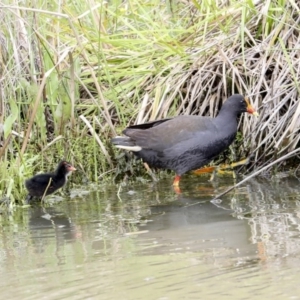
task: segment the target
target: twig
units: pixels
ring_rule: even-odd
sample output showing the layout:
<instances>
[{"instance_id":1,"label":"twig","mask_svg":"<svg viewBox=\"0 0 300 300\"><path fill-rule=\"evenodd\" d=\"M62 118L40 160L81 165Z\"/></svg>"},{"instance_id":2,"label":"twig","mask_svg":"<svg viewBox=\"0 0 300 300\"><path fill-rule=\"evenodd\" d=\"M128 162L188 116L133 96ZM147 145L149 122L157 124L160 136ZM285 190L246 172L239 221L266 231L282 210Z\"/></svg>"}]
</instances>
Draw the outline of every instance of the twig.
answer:
<instances>
[{"instance_id":1,"label":"twig","mask_svg":"<svg viewBox=\"0 0 300 300\"><path fill-rule=\"evenodd\" d=\"M11 140L12 134L10 133L6 139L3 145L0 149L0 158L2 157L5 151Z\"/></svg>"},{"instance_id":2,"label":"twig","mask_svg":"<svg viewBox=\"0 0 300 300\"><path fill-rule=\"evenodd\" d=\"M43 202L47 194L47 192L52 182L52 178L50 178L50 179L47 186L41 199L41 202Z\"/></svg>"},{"instance_id":3,"label":"twig","mask_svg":"<svg viewBox=\"0 0 300 300\"><path fill-rule=\"evenodd\" d=\"M68 54L71 48L67 48L60 57L57 63L44 74L46 75L44 75L41 83L31 112L31 116L28 125L26 132L21 149L20 153L21 153L20 157L22 157L25 152L29 139L29 138L33 125L38 109L46 83L47 79L59 64L65 59Z\"/></svg>"}]
</instances>

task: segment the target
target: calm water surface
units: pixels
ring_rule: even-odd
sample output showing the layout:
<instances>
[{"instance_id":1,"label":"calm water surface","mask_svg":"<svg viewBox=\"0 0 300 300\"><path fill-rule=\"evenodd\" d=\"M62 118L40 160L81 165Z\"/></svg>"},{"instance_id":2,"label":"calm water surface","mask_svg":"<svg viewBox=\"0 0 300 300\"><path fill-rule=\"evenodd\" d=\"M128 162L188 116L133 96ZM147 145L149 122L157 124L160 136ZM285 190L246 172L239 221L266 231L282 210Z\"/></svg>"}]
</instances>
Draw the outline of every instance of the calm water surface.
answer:
<instances>
[{"instance_id":1,"label":"calm water surface","mask_svg":"<svg viewBox=\"0 0 300 300\"><path fill-rule=\"evenodd\" d=\"M295 177L276 178L272 181L260 178L251 181L227 195L220 201L210 202L213 197L233 184L232 178L220 178L213 184L207 181L206 176L182 180L182 195L175 195L170 185L171 180L162 180L156 185L150 183L138 183L122 188L115 185L100 187L88 193L73 190L70 199L29 208L19 208L10 214L2 213L0 217L1 230L0 243L0 271L1 299L160 299L300 299L300 181Z\"/></svg>"}]
</instances>

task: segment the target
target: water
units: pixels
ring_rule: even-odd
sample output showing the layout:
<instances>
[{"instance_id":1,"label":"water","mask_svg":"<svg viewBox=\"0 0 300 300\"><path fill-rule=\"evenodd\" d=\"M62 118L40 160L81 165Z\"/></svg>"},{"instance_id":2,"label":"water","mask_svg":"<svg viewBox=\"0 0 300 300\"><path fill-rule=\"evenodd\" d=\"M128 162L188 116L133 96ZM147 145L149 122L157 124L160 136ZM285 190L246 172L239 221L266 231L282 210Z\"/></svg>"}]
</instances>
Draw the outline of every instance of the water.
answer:
<instances>
[{"instance_id":1,"label":"water","mask_svg":"<svg viewBox=\"0 0 300 300\"><path fill-rule=\"evenodd\" d=\"M213 197L233 184L232 178L220 178L213 185L204 177L186 178L182 183L182 195L176 195L170 185L171 180L162 180L156 185L150 183L138 183L125 187L111 185L95 188L89 193L73 190L71 199L65 199L56 203L24 209L20 208L9 214L3 212L0 216L1 231L0 240L0 282L2 299L157 299L300 299L300 185L297 177L284 177L271 180L257 178L218 200L211 203Z\"/></svg>"}]
</instances>

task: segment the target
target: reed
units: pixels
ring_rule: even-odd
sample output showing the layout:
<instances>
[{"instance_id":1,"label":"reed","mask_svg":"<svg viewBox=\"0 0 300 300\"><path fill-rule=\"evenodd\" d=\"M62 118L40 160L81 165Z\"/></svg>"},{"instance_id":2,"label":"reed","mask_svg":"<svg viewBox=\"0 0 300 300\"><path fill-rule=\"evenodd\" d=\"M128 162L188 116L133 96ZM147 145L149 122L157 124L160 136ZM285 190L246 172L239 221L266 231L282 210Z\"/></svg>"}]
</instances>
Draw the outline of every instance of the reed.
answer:
<instances>
[{"instance_id":1,"label":"reed","mask_svg":"<svg viewBox=\"0 0 300 300\"><path fill-rule=\"evenodd\" d=\"M111 148L109 139L128 125L181 114L195 114L215 116L224 100L233 93L248 95L260 114L260 119L242 117L239 128L241 133L234 148L234 158L229 150L223 159L229 156L230 160L253 155L248 171L266 165L299 147L300 110L299 93L300 72L299 51L299 5L293 0L269 1L229 1L191 1L163 2L155 0L105 1L69 1L67 5L51 1L32 1L14 2L5 0L0 3L0 73L1 79L0 102L1 146L1 196L10 198L13 205L15 199L22 201L25 193L23 185L24 178L31 176L36 171L52 169L63 156L81 170L74 177L74 182L81 183L83 176L89 180L96 181L118 175L132 174L134 162L128 163L127 156ZM141 164L133 173L144 172Z\"/></svg>"}]
</instances>

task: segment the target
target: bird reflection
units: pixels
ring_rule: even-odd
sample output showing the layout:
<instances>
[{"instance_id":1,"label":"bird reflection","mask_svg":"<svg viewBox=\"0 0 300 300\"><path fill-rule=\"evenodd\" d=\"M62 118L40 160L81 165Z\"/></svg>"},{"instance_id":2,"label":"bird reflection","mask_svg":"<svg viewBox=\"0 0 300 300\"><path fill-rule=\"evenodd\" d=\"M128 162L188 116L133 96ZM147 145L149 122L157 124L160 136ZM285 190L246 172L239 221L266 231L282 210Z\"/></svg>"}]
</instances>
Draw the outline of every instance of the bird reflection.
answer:
<instances>
[{"instance_id":1,"label":"bird reflection","mask_svg":"<svg viewBox=\"0 0 300 300\"><path fill-rule=\"evenodd\" d=\"M30 209L30 217L28 223L31 235L32 242L34 246L34 253L41 253L45 252L49 248L50 244L54 244L56 251L55 251L57 258L59 264L64 264L64 250L66 242L72 242L78 238L78 228L73 224L71 220L67 215L52 207L47 208L39 206L35 206Z\"/></svg>"}]
</instances>

